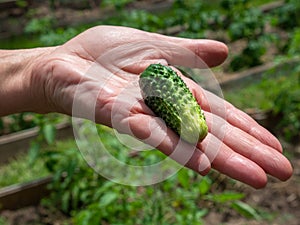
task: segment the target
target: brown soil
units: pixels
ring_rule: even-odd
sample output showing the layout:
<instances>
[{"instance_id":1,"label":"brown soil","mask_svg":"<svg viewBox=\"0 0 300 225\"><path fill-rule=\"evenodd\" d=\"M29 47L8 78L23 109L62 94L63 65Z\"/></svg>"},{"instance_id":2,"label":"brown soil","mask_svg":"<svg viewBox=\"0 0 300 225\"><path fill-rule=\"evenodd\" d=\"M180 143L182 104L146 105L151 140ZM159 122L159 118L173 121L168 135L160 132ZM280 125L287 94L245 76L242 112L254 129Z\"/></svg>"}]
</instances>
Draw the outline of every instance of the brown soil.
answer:
<instances>
[{"instance_id":1,"label":"brown soil","mask_svg":"<svg viewBox=\"0 0 300 225\"><path fill-rule=\"evenodd\" d=\"M51 210L45 207L38 205L40 206L31 206L17 210L13 211L9 211L9 210L4 211L0 214L5 220L8 224L9 225L63 225L70 224L70 218L69 218L63 214L56 210Z\"/></svg>"}]
</instances>

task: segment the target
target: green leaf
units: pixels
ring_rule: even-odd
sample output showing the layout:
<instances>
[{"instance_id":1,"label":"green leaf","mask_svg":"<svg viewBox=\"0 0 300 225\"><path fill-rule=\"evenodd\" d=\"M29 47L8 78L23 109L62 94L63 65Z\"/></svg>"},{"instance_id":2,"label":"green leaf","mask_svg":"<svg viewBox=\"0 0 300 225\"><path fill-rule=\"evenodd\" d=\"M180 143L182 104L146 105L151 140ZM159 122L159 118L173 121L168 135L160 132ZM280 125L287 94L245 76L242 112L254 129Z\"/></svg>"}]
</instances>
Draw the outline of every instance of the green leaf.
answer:
<instances>
[{"instance_id":1,"label":"green leaf","mask_svg":"<svg viewBox=\"0 0 300 225\"><path fill-rule=\"evenodd\" d=\"M198 210L195 215L198 220L202 218L208 214L209 212L209 210L205 208L205 209Z\"/></svg>"},{"instance_id":2,"label":"green leaf","mask_svg":"<svg viewBox=\"0 0 300 225\"><path fill-rule=\"evenodd\" d=\"M199 191L201 195L204 195L208 193L211 187L212 182L210 178L206 176L207 177L203 177L200 182L199 185Z\"/></svg>"},{"instance_id":3,"label":"green leaf","mask_svg":"<svg viewBox=\"0 0 300 225\"><path fill-rule=\"evenodd\" d=\"M40 144L37 142L32 142L29 149L28 156L29 160L29 164L33 164L35 162L39 155L40 149Z\"/></svg>"},{"instance_id":4,"label":"green leaf","mask_svg":"<svg viewBox=\"0 0 300 225\"><path fill-rule=\"evenodd\" d=\"M46 33L51 30L52 26L53 22L54 24L54 19L51 17L45 17L43 18L39 18L41 19L34 18L29 21L25 27L25 32L28 33Z\"/></svg>"},{"instance_id":5,"label":"green leaf","mask_svg":"<svg viewBox=\"0 0 300 225\"><path fill-rule=\"evenodd\" d=\"M72 189L71 191L72 197L72 208L74 208L74 209L79 205L80 199L80 191L81 191L79 187L80 186L75 185Z\"/></svg>"},{"instance_id":6,"label":"green leaf","mask_svg":"<svg viewBox=\"0 0 300 225\"><path fill-rule=\"evenodd\" d=\"M71 195L70 197L70 192L66 191L68 192L66 192L62 195L61 202L61 207L63 211L63 212L67 212L69 211L70 203L70 199Z\"/></svg>"},{"instance_id":7,"label":"green leaf","mask_svg":"<svg viewBox=\"0 0 300 225\"><path fill-rule=\"evenodd\" d=\"M117 193L113 192L108 192L104 194L100 200L100 201L99 205L103 207L107 206L108 205L117 199L118 197Z\"/></svg>"},{"instance_id":8,"label":"green leaf","mask_svg":"<svg viewBox=\"0 0 300 225\"><path fill-rule=\"evenodd\" d=\"M90 204L88 208L83 210L79 211L79 213L74 213L73 219L74 223L74 225L97 225L101 224L101 215L99 212L100 209L98 208L97 204Z\"/></svg>"},{"instance_id":9,"label":"green leaf","mask_svg":"<svg viewBox=\"0 0 300 225\"><path fill-rule=\"evenodd\" d=\"M178 179L179 182L182 187L187 188L188 188L190 184L190 180L188 172L186 169L183 169L179 171L177 175Z\"/></svg>"},{"instance_id":10,"label":"green leaf","mask_svg":"<svg viewBox=\"0 0 300 225\"><path fill-rule=\"evenodd\" d=\"M209 200L214 201L212 202L223 203L238 200L239 200L245 197L243 193L229 192L224 192L224 193L208 195L205 197Z\"/></svg>"},{"instance_id":11,"label":"green leaf","mask_svg":"<svg viewBox=\"0 0 300 225\"><path fill-rule=\"evenodd\" d=\"M8 223L4 218L0 217L0 225L7 225Z\"/></svg>"},{"instance_id":12,"label":"green leaf","mask_svg":"<svg viewBox=\"0 0 300 225\"><path fill-rule=\"evenodd\" d=\"M21 8L23 8L27 7L29 3L25 0L17 0L16 3L17 6Z\"/></svg>"},{"instance_id":13,"label":"green leaf","mask_svg":"<svg viewBox=\"0 0 300 225\"><path fill-rule=\"evenodd\" d=\"M116 183L109 181L104 182L98 189L97 187L97 189L93 195L94 196L94 200L96 201L102 197L104 193L108 192L108 191L112 190L112 189L115 184Z\"/></svg>"},{"instance_id":14,"label":"green leaf","mask_svg":"<svg viewBox=\"0 0 300 225\"><path fill-rule=\"evenodd\" d=\"M237 201L232 203L231 207L235 210L240 214L245 217L251 219L255 219L257 220L261 218L260 216L254 208L248 204L240 201Z\"/></svg>"},{"instance_id":15,"label":"green leaf","mask_svg":"<svg viewBox=\"0 0 300 225\"><path fill-rule=\"evenodd\" d=\"M56 129L54 125L52 124L45 124L47 125L43 126L43 131L42 129L44 137L48 145L49 144L53 144L55 140L56 133Z\"/></svg>"}]
</instances>

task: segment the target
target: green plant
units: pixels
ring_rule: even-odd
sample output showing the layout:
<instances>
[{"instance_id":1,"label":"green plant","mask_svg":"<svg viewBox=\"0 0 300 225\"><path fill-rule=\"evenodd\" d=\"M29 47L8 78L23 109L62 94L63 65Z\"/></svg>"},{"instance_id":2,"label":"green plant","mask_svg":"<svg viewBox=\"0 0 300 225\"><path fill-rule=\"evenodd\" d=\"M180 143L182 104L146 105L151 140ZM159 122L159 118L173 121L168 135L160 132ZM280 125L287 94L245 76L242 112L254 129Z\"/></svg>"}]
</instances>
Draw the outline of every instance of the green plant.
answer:
<instances>
[{"instance_id":1,"label":"green plant","mask_svg":"<svg viewBox=\"0 0 300 225\"><path fill-rule=\"evenodd\" d=\"M178 26L178 25L182 26L182 30L178 32L178 36L184 37L197 38L205 38L205 33L208 31L212 31L220 29L223 27L223 16L220 12L218 8L218 4L213 4L203 1L186 1L178 0L173 3L171 11L166 14L164 19L167 27Z\"/></svg>"},{"instance_id":2,"label":"green plant","mask_svg":"<svg viewBox=\"0 0 300 225\"><path fill-rule=\"evenodd\" d=\"M163 119L170 128L171 128L185 140L190 143L195 143L204 139L208 132L208 128L205 119L204 115L200 107L195 98L184 82L171 67L164 66L160 64L152 64L148 67L147 67L141 75L139 82L144 100L147 106L157 115Z\"/></svg>"},{"instance_id":3,"label":"green plant","mask_svg":"<svg viewBox=\"0 0 300 225\"><path fill-rule=\"evenodd\" d=\"M276 116L280 115L281 119L276 126L278 133L283 134L286 140L290 141L295 139L298 140L300 131L300 85L299 81L300 75L298 75L298 81L296 81L296 85L293 87L288 88L290 89L280 91L276 97L274 103L273 114Z\"/></svg>"},{"instance_id":4,"label":"green plant","mask_svg":"<svg viewBox=\"0 0 300 225\"><path fill-rule=\"evenodd\" d=\"M28 154L20 154L16 156L16 157L0 167L0 188L5 187L11 185L27 182L31 181L35 179L44 177L50 174L44 165L44 161L41 159L36 160L34 164L30 163Z\"/></svg>"},{"instance_id":5,"label":"green plant","mask_svg":"<svg viewBox=\"0 0 300 225\"><path fill-rule=\"evenodd\" d=\"M300 27L299 9L300 11L300 2L297 0L285 0L285 2L283 6L276 9L272 12L273 17L272 19L272 23L273 25L284 29L285 30L292 30L296 27Z\"/></svg>"},{"instance_id":6,"label":"green plant","mask_svg":"<svg viewBox=\"0 0 300 225\"><path fill-rule=\"evenodd\" d=\"M232 72L258 65L264 62L264 56L269 48L274 48L275 34L266 30L270 23L276 28L280 28L288 32L298 25L299 16L296 16L299 8L299 1L295 0L289 0L281 7L265 14L257 7L271 0L225 0L209 2L192 0L186 1L178 0L174 1L170 9L154 13L150 11L142 10L137 10L126 7L133 0L115 1L108 0L102 1L101 6L106 7L114 7L118 12L102 20L94 23L78 27L58 27L53 15L38 19L34 18L29 22L25 29L27 33L39 35L42 45L57 45L63 43L90 26L102 24L127 26L153 32L170 32L174 35L182 37L197 38L206 38L207 34L216 32L218 34L216 38L227 42L241 41L246 44L242 51L233 56L229 68ZM277 37L277 45L278 50L282 50L288 45L287 41ZM294 23L286 29L282 24L288 22ZM168 28L175 27L174 31Z\"/></svg>"},{"instance_id":7,"label":"green plant","mask_svg":"<svg viewBox=\"0 0 300 225\"><path fill-rule=\"evenodd\" d=\"M9 117L14 121L12 122L11 123L9 129L12 132L14 132L30 128L34 127L36 125L34 119L34 117L32 113L22 113L18 114L14 114Z\"/></svg>"},{"instance_id":8,"label":"green plant","mask_svg":"<svg viewBox=\"0 0 300 225\"><path fill-rule=\"evenodd\" d=\"M59 45L64 43L81 32L84 28L76 28L70 27L66 28L58 27L55 19L51 16L47 16L43 18L34 18L28 22L28 23L25 28L25 33L33 35L33 34L39 36L39 41L42 45L46 46L50 46Z\"/></svg>"},{"instance_id":9,"label":"green plant","mask_svg":"<svg viewBox=\"0 0 300 225\"><path fill-rule=\"evenodd\" d=\"M0 225L7 225L8 224L6 220L2 217L0 217Z\"/></svg>"},{"instance_id":10,"label":"green plant","mask_svg":"<svg viewBox=\"0 0 300 225\"><path fill-rule=\"evenodd\" d=\"M79 29L75 29L71 27L67 28L59 28L53 29L46 33L41 34L40 37L40 41L43 45L47 46L51 46L60 45L64 43L72 38L78 34L83 30Z\"/></svg>"},{"instance_id":11,"label":"green plant","mask_svg":"<svg viewBox=\"0 0 300 225\"><path fill-rule=\"evenodd\" d=\"M55 190L52 194L51 198L54 203L58 204L60 209L64 212L68 214L71 210L78 209L92 201L97 193L95 193L96 191L102 184L103 179L98 175L91 169L87 167L75 146L74 148L63 149L63 154L58 151L53 151L44 153L44 158L47 154L47 159L46 164L47 168L54 174L54 182L50 185L50 189ZM64 162L64 160L69 160L69 163Z\"/></svg>"},{"instance_id":12,"label":"green plant","mask_svg":"<svg viewBox=\"0 0 300 225\"><path fill-rule=\"evenodd\" d=\"M263 15L259 9L254 9L252 8L248 9L246 8L242 10L241 9L240 13L235 14L234 13L232 18L228 17L225 19L230 20L225 22L229 23L228 25L228 33L231 40L234 41L239 39L244 38L252 39L262 34L263 30L265 23L264 25ZM235 9L230 9L233 10Z\"/></svg>"},{"instance_id":13,"label":"green plant","mask_svg":"<svg viewBox=\"0 0 300 225\"><path fill-rule=\"evenodd\" d=\"M101 2L101 6L105 7L109 6L113 6L116 10L120 11L120 10L124 9L124 7L128 4L132 2L134 2L134 0L104 0L102 1Z\"/></svg>"},{"instance_id":14,"label":"green plant","mask_svg":"<svg viewBox=\"0 0 300 225\"><path fill-rule=\"evenodd\" d=\"M54 26L55 22L55 19L51 16L45 16L47 17L39 18L32 18L27 24L24 29L25 33L32 34L41 34L46 33L52 30Z\"/></svg>"},{"instance_id":15,"label":"green plant","mask_svg":"<svg viewBox=\"0 0 300 225\"><path fill-rule=\"evenodd\" d=\"M262 217L263 216L259 214L258 211L248 204L245 203L241 201L237 200L237 201L232 202L231 207L235 210L241 215L245 217L245 218L252 219L260 220Z\"/></svg>"},{"instance_id":16,"label":"green plant","mask_svg":"<svg viewBox=\"0 0 300 225\"><path fill-rule=\"evenodd\" d=\"M50 145L54 144L56 136L56 128L55 126L59 123L63 121L66 121L66 117L62 115L54 113L45 115L39 114L35 114L34 120L36 125L39 129L37 137L31 142L28 155L29 157L29 162L34 163L39 157L40 151L42 147L46 145Z\"/></svg>"},{"instance_id":17,"label":"green plant","mask_svg":"<svg viewBox=\"0 0 300 225\"><path fill-rule=\"evenodd\" d=\"M174 19L169 19L168 24L172 26L179 24L183 26L183 31L179 32L179 36L195 38L204 38L207 31L215 32L215 31L224 33L223 37L217 37L224 41L232 42L239 41L245 42L245 46L240 53L234 55L230 64L229 69L233 71L237 71L246 68L256 66L262 64L264 56L268 48L275 40L275 35L271 33L266 33L266 26L272 18L272 16L263 12L258 6L268 1L231 0L225 0L219 1L211 6L212 3L208 3L201 1L182 1L175 1L173 5Z\"/></svg>"},{"instance_id":18,"label":"green plant","mask_svg":"<svg viewBox=\"0 0 300 225\"><path fill-rule=\"evenodd\" d=\"M248 40L247 42L247 46L242 50L241 54L235 55L231 61L230 64L230 69L233 71L237 71L244 68L256 66L262 64L262 62L261 58L266 52L266 42L264 41L260 41L263 39L260 39L256 40Z\"/></svg>"},{"instance_id":19,"label":"green plant","mask_svg":"<svg viewBox=\"0 0 300 225\"><path fill-rule=\"evenodd\" d=\"M202 224L203 218L212 210L235 210L242 215L246 213L253 216L250 218L256 218L259 213L252 207L244 202L243 209L240 202L245 196L245 195L232 190L225 191L219 184L218 177L214 177L213 173L207 177L202 177L190 170L185 168L181 169L178 173L163 182L157 184L146 186L127 186L115 183L105 179L89 167L78 150L74 141L70 141L58 142L54 145L48 147L43 153L43 157L49 170L54 174L54 178L50 188L52 190L50 198L44 200L44 204L51 205L72 216L74 225L119 224L129 225L142 224L148 225L157 224L163 224L167 225L176 224ZM114 153L118 159L134 165L143 165L145 158L138 155L133 156L127 153L127 160L124 154L127 150L119 141L119 145L112 136L109 128L99 126L99 130L101 134L102 141L106 141L111 147L117 149ZM154 153L155 159L151 163L162 159L160 155ZM123 157L118 157L118 151Z\"/></svg>"},{"instance_id":20,"label":"green plant","mask_svg":"<svg viewBox=\"0 0 300 225\"><path fill-rule=\"evenodd\" d=\"M300 54L300 26L299 28L295 28L291 34L291 35L288 48L288 55L291 56L299 56Z\"/></svg>"},{"instance_id":21,"label":"green plant","mask_svg":"<svg viewBox=\"0 0 300 225\"><path fill-rule=\"evenodd\" d=\"M299 77L300 71L300 67L287 63L280 67L276 67L266 72L265 73L260 81L254 82L246 87L242 86L233 90L224 92L225 98L241 109L254 108L266 111L269 111L276 121L273 132L284 137L288 142L298 137L300 129L300 109L300 100L299 96L300 84ZM249 101L249 99L255 99L255 101Z\"/></svg>"},{"instance_id":22,"label":"green plant","mask_svg":"<svg viewBox=\"0 0 300 225\"><path fill-rule=\"evenodd\" d=\"M16 3L17 6L21 8L26 8L28 5L28 1L24 0L17 0Z\"/></svg>"},{"instance_id":23,"label":"green plant","mask_svg":"<svg viewBox=\"0 0 300 225\"><path fill-rule=\"evenodd\" d=\"M233 71L237 71L244 68L256 66L261 64L262 62L261 58L265 53L267 49L268 43L273 40L270 38L266 38L265 27L268 21L268 16L264 15L262 11L255 7L251 6L250 1L246 0L224 0L220 3L225 13L224 24L224 28L227 32L231 42L243 39L246 41L246 45L240 54L235 55L230 63L230 69Z\"/></svg>"},{"instance_id":24,"label":"green plant","mask_svg":"<svg viewBox=\"0 0 300 225\"><path fill-rule=\"evenodd\" d=\"M32 113L17 113L19 114L14 114L1 118L0 119L0 135L3 134L7 134L20 131L31 128L35 126L36 126L34 119L34 114Z\"/></svg>"},{"instance_id":25,"label":"green plant","mask_svg":"<svg viewBox=\"0 0 300 225\"><path fill-rule=\"evenodd\" d=\"M152 32L156 32L160 29L164 29L164 20L157 15L146 11L144 10L123 10L125 11L120 11L117 16L114 16L109 18L102 22L102 24L125 26L131 27L143 30Z\"/></svg>"},{"instance_id":26,"label":"green plant","mask_svg":"<svg viewBox=\"0 0 300 225\"><path fill-rule=\"evenodd\" d=\"M271 70L267 72L265 80L263 83L263 90L265 90L265 97L272 102L269 109L271 113L276 120L276 123L274 132L286 139L288 141L297 140L299 136L300 128L300 115L299 111L300 107L300 100L299 96L300 84L300 67L295 64L297 66L288 66L294 64L288 64L282 67L279 71L276 71L280 75L276 80L271 77L275 72L275 69Z\"/></svg>"}]
</instances>

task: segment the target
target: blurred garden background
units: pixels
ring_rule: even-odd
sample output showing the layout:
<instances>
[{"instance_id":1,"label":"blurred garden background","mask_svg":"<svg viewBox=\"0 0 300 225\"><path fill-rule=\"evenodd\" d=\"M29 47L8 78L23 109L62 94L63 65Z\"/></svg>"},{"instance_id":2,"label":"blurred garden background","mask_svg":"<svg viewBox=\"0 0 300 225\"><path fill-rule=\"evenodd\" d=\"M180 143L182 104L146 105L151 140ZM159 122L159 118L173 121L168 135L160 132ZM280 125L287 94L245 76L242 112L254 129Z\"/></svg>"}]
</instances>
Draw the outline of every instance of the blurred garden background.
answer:
<instances>
[{"instance_id":1,"label":"blurred garden background","mask_svg":"<svg viewBox=\"0 0 300 225\"><path fill-rule=\"evenodd\" d=\"M293 177L284 183L270 177L268 186L261 190L256 190L213 171L203 178L188 169L181 169L178 173L167 180L158 184L142 187L123 186L105 179L88 166L78 149L71 131L60 132L71 126L71 118L58 114L41 115L32 113L21 113L0 118L0 221L0 225L18 224L43 225L49 224L62 225L94 225L98 224L109 225L147 225L160 224L164 225L233 224L240 225L280 224L300 225L300 71L300 0L294 0L186 0L50 0L46 1L22 0L0 0L0 49L16 49L60 45L86 29L98 25L111 25L126 26L173 36L193 38L207 38L222 41L229 46L229 56L225 63L212 70L223 91L224 98L245 111L279 138L284 148L284 153L292 162L294 169ZM112 129L97 125L102 140L110 149L112 154L120 160L135 165L151 164L160 161L164 156L158 151L147 151L133 154L115 138ZM40 191L25 194L27 204L16 201L15 207L5 207L5 193L10 193L18 187L44 178L48 178L40 201L29 201ZM27 144L20 144L20 138L32 136ZM15 134L19 144L13 145ZM7 151L18 152L10 155Z\"/></svg>"}]
</instances>

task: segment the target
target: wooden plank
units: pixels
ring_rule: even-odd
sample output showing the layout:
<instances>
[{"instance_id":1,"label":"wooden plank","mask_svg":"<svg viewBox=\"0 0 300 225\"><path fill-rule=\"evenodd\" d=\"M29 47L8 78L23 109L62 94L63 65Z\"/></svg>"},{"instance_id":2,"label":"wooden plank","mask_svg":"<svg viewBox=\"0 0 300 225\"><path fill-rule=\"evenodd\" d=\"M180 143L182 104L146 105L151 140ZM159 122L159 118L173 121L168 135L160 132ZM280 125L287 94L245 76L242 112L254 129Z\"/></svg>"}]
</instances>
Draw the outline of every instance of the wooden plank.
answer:
<instances>
[{"instance_id":1,"label":"wooden plank","mask_svg":"<svg viewBox=\"0 0 300 225\"><path fill-rule=\"evenodd\" d=\"M271 62L269 63L263 64L263 65L251 68L240 73L237 73L233 75L231 75L231 78L225 81L220 83L221 89L224 90L235 89L242 88L256 81L260 81L264 73L273 69L274 71L272 75L272 77L280 76L282 75L281 70L286 67L288 68L292 66L294 66L298 64L300 60L300 58L295 58L293 59L289 59L280 63Z\"/></svg>"},{"instance_id":2,"label":"wooden plank","mask_svg":"<svg viewBox=\"0 0 300 225\"><path fill-rule=\"evenodd\" d=\"M0 209L3 210L13 210L17 209L31 205L35 205L39 204L40 200L49 194L51 192L47 189L47 185L52 181L52 176L48 176L50 177L47 177L32 181L27 183L14 185L10 186L0 189Z\"/></svg>"},{"instance_id":3,"label":"wooden plank","mask_svg":"<svg viewBox=\"0 0 300 225\"><path fill-rule=\"evenodd\" d=\"M4 0L0 1L0 11L5 11L5 10L13 8L17 6L16 3L18 1L14 0Z\"/></svg>"},{"instance_id":4,"label":"wooden plank","mask_svg":"<svg viewBox=\"0 0 300 225\"><path fill-rule=\"evenodd\" d=\"M27 152L30 146L30 143L37 137L39 130L38 128L33 128L26 130L7 135L1 136L0 139L0 164L8 162L9 160L18 154L22 152ZM71 125L67 122L59 124L56 127L57 131L57 135L56 139L59 140L68 137L72 137L73 135L73 130Z\"/></svg>"}]
</instances>

